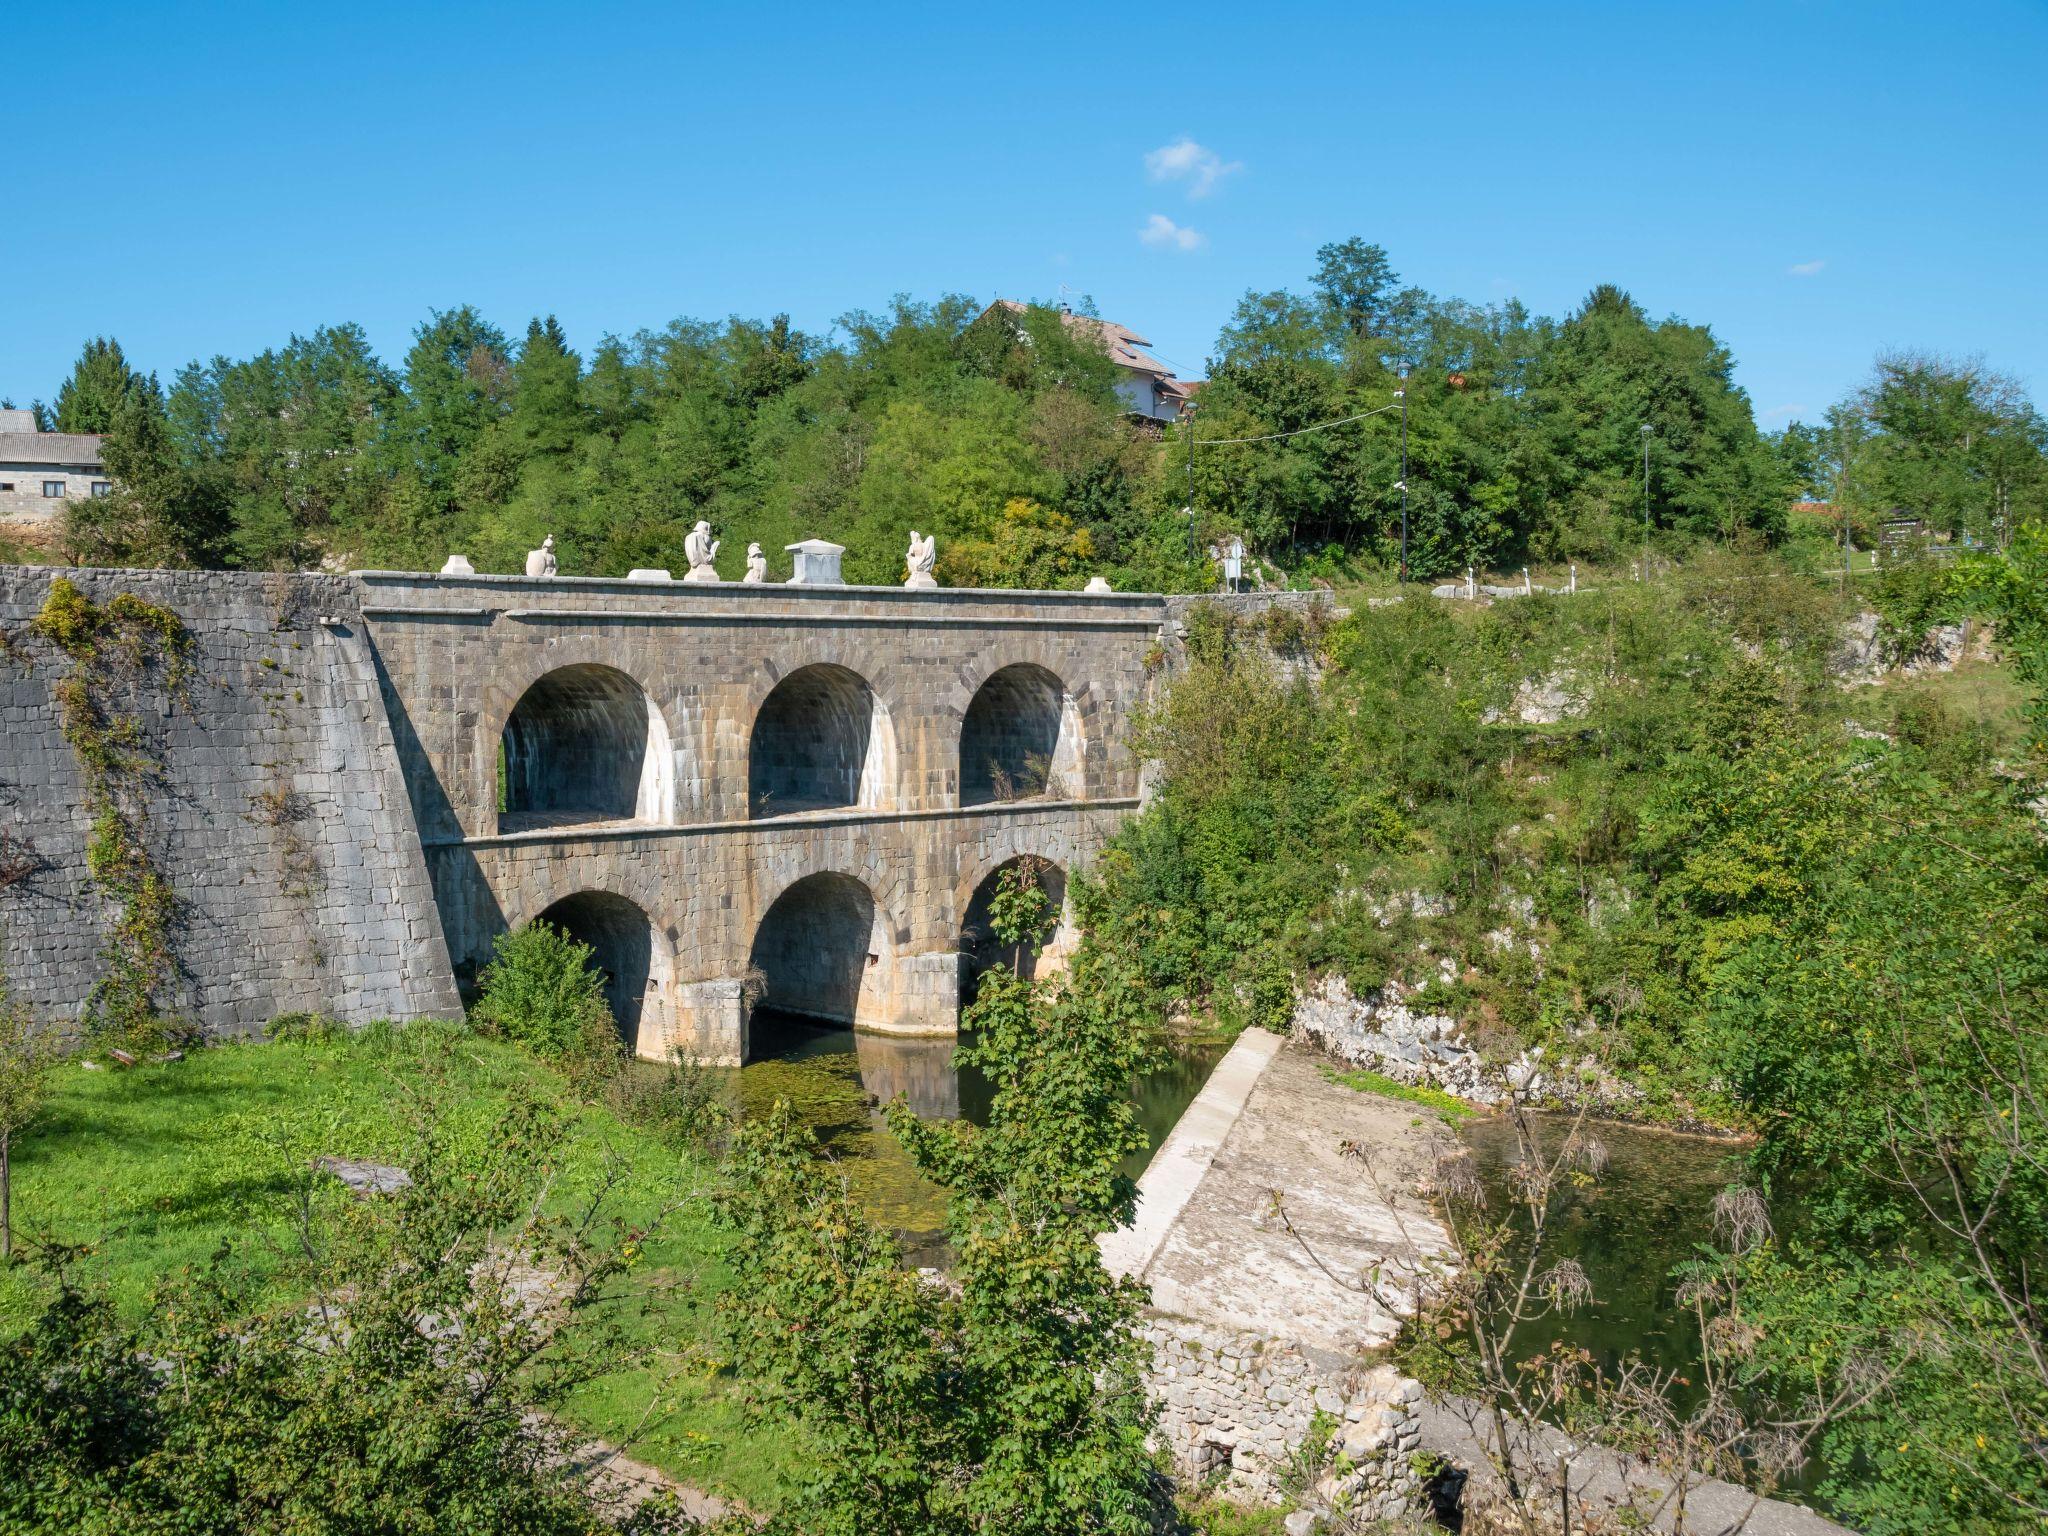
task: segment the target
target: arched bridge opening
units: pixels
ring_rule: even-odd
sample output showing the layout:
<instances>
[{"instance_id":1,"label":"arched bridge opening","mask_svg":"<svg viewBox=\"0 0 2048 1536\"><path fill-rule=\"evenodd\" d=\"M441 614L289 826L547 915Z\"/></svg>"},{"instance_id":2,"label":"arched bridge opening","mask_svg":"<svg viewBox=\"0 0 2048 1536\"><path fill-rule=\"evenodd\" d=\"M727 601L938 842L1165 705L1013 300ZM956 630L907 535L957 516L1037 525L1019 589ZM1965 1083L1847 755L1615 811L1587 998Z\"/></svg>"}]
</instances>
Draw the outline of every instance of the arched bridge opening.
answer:
<instances>
[{"instance_id":1,"label":"arched bridge opening","mask_svg":"<svg viewBox=\"0 0 2048 1536\"><path fill-rule=\"evenodd\" d=\"M627 1050L638 1050L643 1030L656 1025L670 978L666 947L645 912L631 900L608 892L587 890L554 902L538 918L591 949L592 962L604 980L605 997Z\"/></svg>"},{"instance_id":2,"label":"arched bridge opening","mask_svg":"<svg viewBox=\"0 0 2048 1536\"><path fill-rule=\"evenodd\" d=\"M1060 679L1044 667L1018 663L996 671L979 687L964 716L960 741L960 795L963 806L1040 797L1079 798L1083 783L1083 747L1079 710Z\"/></svg>"},{"instance_id":3,"label":"arched bridge opening","mask_svg":"<svg viewBox=\"0 0 2048 1536\"><path fill-rule=\"evenodd\" d=\"M642 687L624 672L596 663L551 670L528 687L508 717L501 740L499 791L499 830L510 831L591 822L634 820L658 822L667 820L672 761L665 723Z\"/></svg>"},{"instance_id":4,"label":"arched bridge opening","mask_svg":"<svg viewBox=\"0 0 2048 1536\"><path fill-rule=\"evenodd\" d=\"M1066 872L1048 858L1026 854L1006 861L978 883L964 915L960 943L960 998L963 1009L973 1001L982 976L993 966L1002 965L1030 980L1061 970L1077 936L1067 906Z\"/></svg>"},{"instance_id":5,"label":"arched bridge opening","mask_svg":"<svg viewBox=\"0 0 2048 1536\"><path fill-rule=\"evenodd\" d=\"M756 818L840 808L883 808L889 803L895 774L895 744L887 711L867 681L852 670L833 664L814 664L791 673L774 688L757 712L749 744L749 815Z\"/></svg>"},{"instance_id":6,"label":"arched bridge opening","mask_svg":"<svg viewBox=\"0 0 2048 1536\"><path fill-rule=\"evenodd\" d=\"M749 968L758 991L757 1009L835 1024L858 1026L876 1021L884 1005L894 947L885 912L862 881L837 873L820 873L798 880L780 895L761 920L752 945Z\"/></svg>"}]
</instances>

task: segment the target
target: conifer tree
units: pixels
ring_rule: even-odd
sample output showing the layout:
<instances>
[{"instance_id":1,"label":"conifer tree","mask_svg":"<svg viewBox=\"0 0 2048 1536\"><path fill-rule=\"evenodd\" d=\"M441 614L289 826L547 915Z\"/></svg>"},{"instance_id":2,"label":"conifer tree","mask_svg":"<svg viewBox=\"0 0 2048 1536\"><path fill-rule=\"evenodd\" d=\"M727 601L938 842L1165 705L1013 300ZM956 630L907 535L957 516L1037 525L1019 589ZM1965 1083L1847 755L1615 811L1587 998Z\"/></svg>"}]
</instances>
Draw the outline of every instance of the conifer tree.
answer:
<instances>
[{"instance_id":1,"label":"conifer tree","mask_svg":"<svg viewBox=\"0 0 2048 1536\"><path fill-rule=\"evenodd\" d=\"M109 430L121 403L139 382L139 377L127 364L118 340L97 336L86 343L70 377L58 388L52 425L58 433L103 434Z\"/></svg>"}]
</instances>

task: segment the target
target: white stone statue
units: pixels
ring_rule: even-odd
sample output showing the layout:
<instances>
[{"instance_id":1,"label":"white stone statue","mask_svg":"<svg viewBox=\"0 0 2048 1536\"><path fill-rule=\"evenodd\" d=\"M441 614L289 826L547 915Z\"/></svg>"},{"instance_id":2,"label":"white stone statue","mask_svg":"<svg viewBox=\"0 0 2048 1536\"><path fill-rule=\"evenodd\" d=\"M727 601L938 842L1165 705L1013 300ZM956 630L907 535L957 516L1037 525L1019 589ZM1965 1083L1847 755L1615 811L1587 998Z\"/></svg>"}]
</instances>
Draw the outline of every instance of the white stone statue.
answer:
<instances>
[{"instance_id":1,"label":"white stone statue","mask_svg":"<svg viewBox=\"0 0 2048 1536\"><path fill-rule=\"evenodd\" d=\"M748 545L746 569L743 582L747 584L760 584L766 581L767 563L761 547L756 541Z\"/></svg>"},{"instance_id":2,"label":"white stone statue","mask_svg":"<svg viewBox=\"0 0 2048 1536\"><path fill-rule=\"evenodd\" d=\"M445 575L453 575L468 576L476 574L473 565L467 557L459 553L449 554L439 573Z\"/></svg>"},{"instance_id":3,"label":"white stone statue","mask_svg":"<svg viewBox=\"0 0 2048 1536\"><path fill-rule=\"evenodd\" d=\"M544 537L542 544L539 548L528 552L525 564L525 574L531 577L551 577L557 574L558 562L554 550L554 541L551 534Z\"/></svg>"},{"instance_id":4,"label":"white stone statue","mask_svg":"<svg viewBox=\"0 0 2048 1536\"><path fill-rule=\"evenodd\" d=\"M716 583L720 579L712 566L721 543L711 537L711 526L707 521L699 520L685 540L685 552L689 562L689 569L684 579L693 583Z\"/></svg>"},{"instance_id":5,"label":"white stone statue","mask_svg":"<svg viewBox=\"0 0 2048 1536\"><path fill-rule=\"evenodd\" d=\"M904 584L907 588L920 589L936 588L937 584L932 572L935 560L935 539L930 536L921 537L913 528L906 558L908 574Z\"/></svg>"}]
</instances>

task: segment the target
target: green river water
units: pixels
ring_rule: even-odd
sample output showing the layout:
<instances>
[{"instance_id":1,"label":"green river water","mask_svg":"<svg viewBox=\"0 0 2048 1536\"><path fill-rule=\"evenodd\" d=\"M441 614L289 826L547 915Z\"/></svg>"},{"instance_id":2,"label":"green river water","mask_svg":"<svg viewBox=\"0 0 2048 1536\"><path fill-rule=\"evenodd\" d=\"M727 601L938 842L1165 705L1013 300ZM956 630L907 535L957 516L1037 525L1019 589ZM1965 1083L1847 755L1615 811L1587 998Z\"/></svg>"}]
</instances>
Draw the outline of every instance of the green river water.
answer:
<instances>
[{"instance_id":1,"label":"green river water","mask_svg":"<svg viewBox=\"0 0 2048 1536\"><path fill-rule=\"evenodd\" d=\"M921 1175L883 1122L882 1107L900 1092L920 1116L984 1120L990 1100L990 1087L978 1072L952 1065L956 1042L950 1039L908 1039L862 1034L762 1008L751 1025L753 1058L738 1074L739 1107L744 1116L764 1115L777 1099L786 1099L846 1173L853 1191L873 1217L898 1231L914 1263L935 1263L944 1258L944 1192ZM1135 1080L1131 1088L1148 1144L1130 1163L1129 1172L1139 1174L1227 1049L1227 1042L1200 1039L1180 1042L1166 1065Z\"/></svg>"}]
</instances>

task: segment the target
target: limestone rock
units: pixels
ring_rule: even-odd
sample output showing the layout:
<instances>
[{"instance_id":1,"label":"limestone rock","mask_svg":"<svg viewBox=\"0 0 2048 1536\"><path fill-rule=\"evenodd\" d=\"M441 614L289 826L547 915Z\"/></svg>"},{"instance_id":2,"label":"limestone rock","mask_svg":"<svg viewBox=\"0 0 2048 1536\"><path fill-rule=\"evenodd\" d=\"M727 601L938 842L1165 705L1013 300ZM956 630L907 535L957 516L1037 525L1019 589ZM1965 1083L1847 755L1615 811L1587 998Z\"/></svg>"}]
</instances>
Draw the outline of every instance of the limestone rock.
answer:
<instances>
[{"instance_id":1,"label":"limestone rock","mask_svg":"<svg viewBox=\"0 0 2048 1536\"><path fill-rule=\"evenodd\" d=\"M411 1186L413 1181L406 1169L367 1161L327 1156L322 1156L314 1160L315 1169L336 1178L358 1196L387 1195Z\"/></svg>"}]
</instances>

